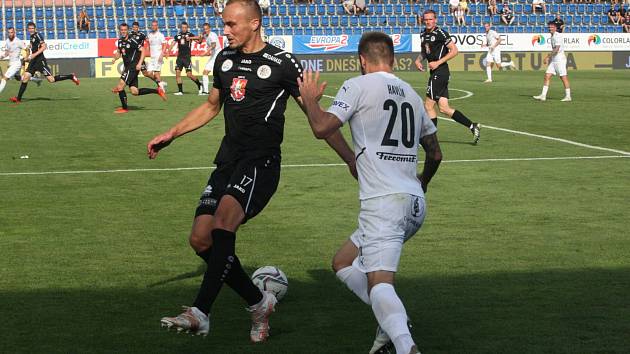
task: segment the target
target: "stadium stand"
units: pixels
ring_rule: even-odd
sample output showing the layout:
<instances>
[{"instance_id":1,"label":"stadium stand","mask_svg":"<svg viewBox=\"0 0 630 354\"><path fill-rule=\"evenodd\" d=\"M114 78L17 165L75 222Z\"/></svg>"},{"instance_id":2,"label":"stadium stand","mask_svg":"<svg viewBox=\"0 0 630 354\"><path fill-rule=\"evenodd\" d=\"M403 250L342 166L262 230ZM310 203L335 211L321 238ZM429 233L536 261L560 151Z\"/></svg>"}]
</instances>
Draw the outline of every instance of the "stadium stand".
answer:
<instances>
[{"instance_id":1,"label":"stadium stand","mask_svg":"<svg viewBox=\"0 0 630 354\"><path fill-rule=\"evenodd\" d=\"M294 4L292 0L273 0L270 9L270 16L264 18L263 25L267 35L323 35L358 34L372 30L403 34L418 33L421 28L416 21L416 15L427 9L432 9L438 13L441 26L451 33L483 33L483 22L490 21L495 25L498 32L528 33L533 32L547 32L546 25L558 12L566 22L565 32L622 32L622 26L610 24L605 12L612 6L604 3L584 4L563 4L561 0L549 1L549 15L532 14L531 4L521 0L512 3L516 18L512 26L501 25L499 15L490 16L484 3L469 3L470 12L466 17L467 26L456 27L453 16L449 15L446 1L442 4L431 3L423 0L417 3L409 3L403 0L384 0L380 3L368 4L369 15L353 16L345 15L340 1L328 0L315 0L313 4ZM192 32L199 32L203 23L208 21L215 32L222 33L222 19L215 15L211 5L189 6L176 5L164 7L152 6L140 0L4 0L2 4L2 16L0 24L3 40L6 27L15 27L20 38L27 38L26 23L33 21L47 39L102 38L113 38L117 36L116 27L118 23L138 21L142 29L147 30L152 20L157 19L164 33L171 37L176 33L178 24L182 21L189 22ZM84 7L93 24L90 33L79 33L77 26L77 15Z\"/></svg>"}]
</instances>

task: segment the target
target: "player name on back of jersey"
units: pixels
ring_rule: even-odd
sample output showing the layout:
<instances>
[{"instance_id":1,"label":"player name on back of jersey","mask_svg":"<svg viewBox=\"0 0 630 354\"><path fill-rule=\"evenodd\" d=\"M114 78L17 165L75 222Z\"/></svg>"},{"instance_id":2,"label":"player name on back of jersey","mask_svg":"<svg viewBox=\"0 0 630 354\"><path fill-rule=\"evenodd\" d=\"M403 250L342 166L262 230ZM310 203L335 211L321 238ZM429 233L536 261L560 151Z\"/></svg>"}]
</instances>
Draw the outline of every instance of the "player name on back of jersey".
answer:
<instances>
[{"instance_id":1,"label":"player name on back of jersey","mask_svg":"<svg viewBox=\"0 0 630 354\"><path fill-rule=\"evenodd\" d=\"M387 83L388 93L391 95L395 95L403 97L406 97L403 88L399 86L388 84Z\"/></svg>"}]
</instances>

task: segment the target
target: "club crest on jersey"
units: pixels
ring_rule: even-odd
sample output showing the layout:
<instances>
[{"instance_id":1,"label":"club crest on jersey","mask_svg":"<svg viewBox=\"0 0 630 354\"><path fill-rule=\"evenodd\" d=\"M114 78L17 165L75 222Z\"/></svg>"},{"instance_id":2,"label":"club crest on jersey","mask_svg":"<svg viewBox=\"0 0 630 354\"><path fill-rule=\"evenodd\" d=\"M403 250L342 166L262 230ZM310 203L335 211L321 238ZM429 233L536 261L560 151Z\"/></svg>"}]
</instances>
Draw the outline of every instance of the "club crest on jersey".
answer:
<instances>
[{"instance_id":1,"label":"club crest on jersey","mask_svg":"<svg viewBox=\"0 0 630 354\"><path fill-rule=\"evenodd\" d=\"M246 88L247 82L248 80L244 78L233 78L232 84L230 88L230 90L231 96L233 100L238 102L243 100L245 98Z\"/></svg>"},{"instance_id":2,"label":"club crest on jersey","mask_svg":"<svg viewBox=\"0 0 630 354\"><path fill-rule=\"evenodd\" d=\"M259 67L257 71L257 76L262 79L266 79L270 77L271 75L271 68L267 65L263 65Z\"/></svg>"},{"instance_id":3,"label":"club crest on jersey","mask_svg":"<svg viewBox=\"0 0 630 354\"><path fill-rule=\"evenodd\" d=\"M232 60L228 59L226 59L223 63L221 67L221 69L224 73L225 72L231 69L233 65L233 64Z\"/></svg>"}]
</instances>

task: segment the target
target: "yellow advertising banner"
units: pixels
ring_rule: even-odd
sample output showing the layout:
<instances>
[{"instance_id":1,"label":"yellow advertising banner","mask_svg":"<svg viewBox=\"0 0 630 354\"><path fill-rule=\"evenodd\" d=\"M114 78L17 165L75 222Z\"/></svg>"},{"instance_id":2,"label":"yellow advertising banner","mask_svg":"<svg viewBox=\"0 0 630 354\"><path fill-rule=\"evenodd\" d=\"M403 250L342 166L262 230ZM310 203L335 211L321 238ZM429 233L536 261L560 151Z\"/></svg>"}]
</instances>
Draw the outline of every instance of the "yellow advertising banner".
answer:
<instances>
[{"instance_id":1,"label":"yellow advertising banner","mask_svg":"<svg viewBox=\"0 0 630 354\"><path fill-rule=\"evenodd\" d=\"M123 62L121 58L114 64L112 64L112 58L95 58L95 77L100 78L111 78L120 77L123 70ZM207 62L211 58L207 56L192 57L191 63L194 75L201 75ZM175 69L176 57L169 57L164 59L161 72L161 75L165 77L170 76L175 76ZM147 58L145 61L148 65L151 59ZM182 75L186 75L183 72Z\"/></svg>"}]
</instances>

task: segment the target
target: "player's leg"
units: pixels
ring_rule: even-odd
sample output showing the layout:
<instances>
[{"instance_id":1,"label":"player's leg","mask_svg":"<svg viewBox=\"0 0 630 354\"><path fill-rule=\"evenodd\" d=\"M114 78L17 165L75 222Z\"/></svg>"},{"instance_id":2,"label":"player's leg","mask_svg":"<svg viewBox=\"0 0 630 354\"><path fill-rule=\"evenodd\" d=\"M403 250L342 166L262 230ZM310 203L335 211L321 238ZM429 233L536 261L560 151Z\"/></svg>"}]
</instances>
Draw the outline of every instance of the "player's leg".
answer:
<instances>
[{"instance_id":1,"label":"player's leg","mask_svg":"<svg viewBox=\"0 0 630 354\"><path fill-rule=\"evenodd\" d=\"M564 102L568 102L572 100L571 98L571 94L570 85L568 78L567 73L566 61L562 61L557 63L556 63L558 74L563 84L565 91L565 95L563 99L560 101Z\"/></svg>"},{"instance_id":2,"label":"player's leg","mask_svg":"<svg viewBox=\"0 0 630 354\"><path fill-rule=\"evenodd\" d=\"M9 80L21 71L21 63L17 62L15 62L9 66L4 74L4 75L0 81L0 91L1 93L4 89L8 80ZM21 80L21 76L20 74L19 80Z\"/></svg>"},{"instance_id":3,"label":"player's leg","mask_svg":"<svg viewBox=\"0 0 630 354\"><path fill-rule=\"evenodd\" d=\"M202 74L202 80L203 92L204 94L208 94L209 92L209 75L210 71L206 69L205 68Z\"/></svg>"},{"instance_id":4,"label":"player's leg","mask_svg":"<svg viewBox=\"0 0 630 354\"><path fill-rule=\"evenodd\" d=\"M29 65L29 70L23 74L22 79L18 93L19 94L15 97L10 98L11 101L16 103L21 101L24 93L26 90L29 81L32 76L34 71L32 70L30 66Z\"/></svg>"},{"instance_id":5,"label":"player's leg","mask_svg":"<svg viewBox=\"0 0 630 354\"><path fill-rule=\"evenodd\" d=\"M176 81L178 88L178 92L174 93L176 95L183 95L183 84L181 76L181 71L183 68L176 66L175 70L176 76Z\"/></svg>"},{"instance_id":6,"label":"player's leg","mask_svg":"<svg viewBox=\"0 0 630 354\"><path fill-rule=\"evenodd\" d=\"M548 91L550 83L551 77L556 74L555 68L553 63L549 63L549 65L546 72L544 77L544 81L542 89L541 94L537 96L533 96L533 98L541 101L545 101Z\"/></svg>"},{"instance_id":7,"label":"player's leg","mask_svg":"<svg viewBox=\"0 0 630 354\"><path fill-rule=\"evenodd\" d=\"M461 111L453 109L449 104L447 97L441 97L438 101L438 105L441 112L445 114L451 118L455 121L466 127L470 130L473 135L473 143L477 144L480 139L480 124L473 122L465 115Z\"/></svg>"},{"instance_id":8,"label":"player's leg","mask_svg":"<svg viewBox=\"0 0 630 354\"><path fill-rule=\"evenodd\" d=\"M486 69L487 79L483 82L486 83L491 83L492 81L492 66L494 62L494 60L492 54L491 55L490 51L486 57Z\"/></svg>"},{"instance_id":9,"label":"player's leg","mask_svg":"<svg viewBox=\"0 0 630 354\"><path fill-rule=\"evenodd\" d=\"M192 71L192 67L193 66L189 65L186 71L187 77L197 85L198 93L201 94L203 93L202 85L200 81L198 80L196 76L193 75Z\"/></svg>"},{"instance_id":10,"label":"player's leg","mask_svg":"<svg viewBox=\"0 0 630 354\"><path fill-rule=\"evenodd\" d=\"M370 305L368 291L367 277L364 270L361 269L358 263L357 258L359 254L359 248L357 247L357 243L360 236L360 231L356 230L353 234L336 253L333 259L332 267L338 278L355 294L365 303Z\"/></svg>"},{"instance_id":11,"label":"player's leg","mask_svg":"<svg viewBox=\"0 0 630 354\"><path fill-rule=\"evenodd\" d=\"M125 87L129 76L129 70L125 70L122 74L118 82L117 86L112 89L112 92L117 93L119 97L121 103L121 107L115 110L114 113L128 113L127 96L125 91Z\"/></svg>"}]
</instances>

